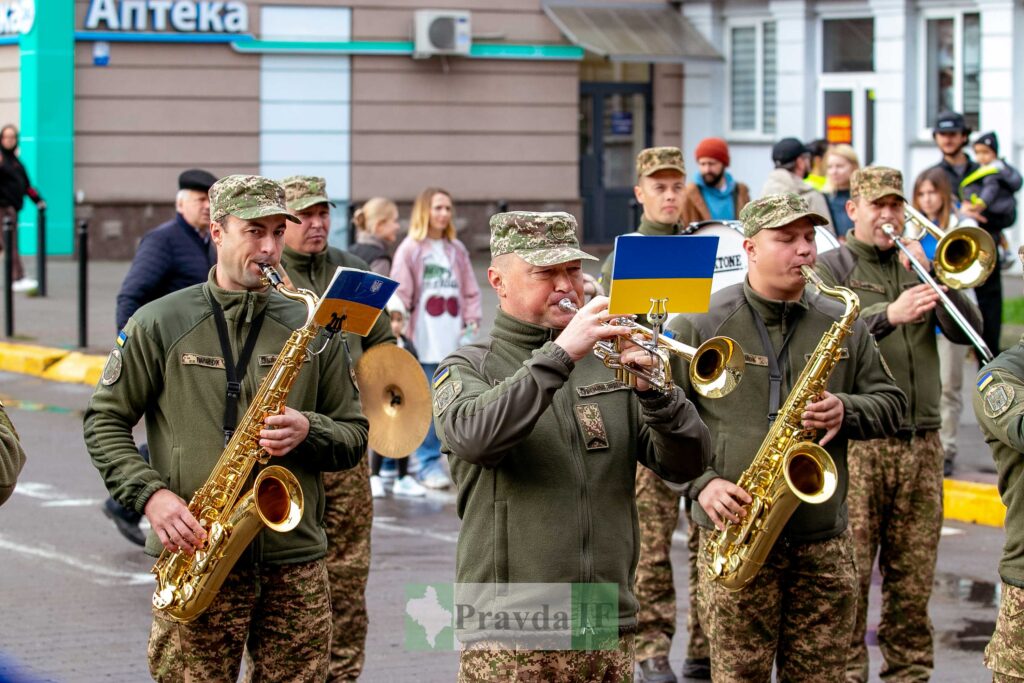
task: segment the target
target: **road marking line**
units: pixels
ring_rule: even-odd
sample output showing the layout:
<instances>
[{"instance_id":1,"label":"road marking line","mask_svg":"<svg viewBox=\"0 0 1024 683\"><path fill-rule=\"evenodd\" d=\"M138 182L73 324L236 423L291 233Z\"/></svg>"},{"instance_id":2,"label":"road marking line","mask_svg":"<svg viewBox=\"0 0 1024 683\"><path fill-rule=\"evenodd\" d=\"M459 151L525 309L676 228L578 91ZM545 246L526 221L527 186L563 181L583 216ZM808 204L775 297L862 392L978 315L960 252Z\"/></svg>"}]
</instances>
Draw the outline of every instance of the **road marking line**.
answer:
<instances>
[{"instance_id":1,"label":"road marking line","mask_svg":"<svg viewBox=\"0 0 1024 683\"><path fill-rule=\"evenodd\" d=\"M458 533L446 533L433 531L428 529L412 528L404 526L386 523L375 519L373 522L374 527L389 531L410 535L419 536L424 536L451 543L458 543Z\"/></svg>"},{"instance_id":2,"label":"road marking line","mask_svg":"<svg viewBox=\"0 0 1024 683\"><path fill-rule=\"evenodd\" d=\"M30 556L59 563L80 571L94 575L93 580L103 585L126 583L130 585L140 585L154 582L154 577L151 573L128 572L107 567L70 556L51 549L23 545L0 536L0 549L8 550Z\"/></svg>"},{"instance_id":3,"label":"road marking line","mask_svg":"<svg viewBox=\"0 0 1024 683\"><path fill-rule=\"evenodd\" d=\"M99 505L102 501L101 499L85 498L79 499L72 499L52 500L44 502L40 505L43 507L85 507Z\"/></svg>"}]
</instances>

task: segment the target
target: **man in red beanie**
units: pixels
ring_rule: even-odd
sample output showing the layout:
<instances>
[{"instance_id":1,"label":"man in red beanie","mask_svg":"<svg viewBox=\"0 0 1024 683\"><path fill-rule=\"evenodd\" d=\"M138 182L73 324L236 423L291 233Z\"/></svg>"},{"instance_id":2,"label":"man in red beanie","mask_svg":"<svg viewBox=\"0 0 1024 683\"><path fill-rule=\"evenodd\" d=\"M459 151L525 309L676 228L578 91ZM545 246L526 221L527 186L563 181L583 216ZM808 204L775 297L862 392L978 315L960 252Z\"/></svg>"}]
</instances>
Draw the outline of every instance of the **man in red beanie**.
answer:
<instances>
[{"instance_id":1,"label":"man in red beanie","mask_svg":"<svg viewBox=\"0 0 1024 683\"><path fill-rule=\"evenodd\" d=\"M725 140L715 137L702 139L694 151L699 171L695 181L687 184L685 192L686 199L680 221L685 225L695 221L716 220L737 220L740 211L750 200L749 189L747 185L735 181L726 168L731 164L728 146Z\"/></svg>"}]
</instances>

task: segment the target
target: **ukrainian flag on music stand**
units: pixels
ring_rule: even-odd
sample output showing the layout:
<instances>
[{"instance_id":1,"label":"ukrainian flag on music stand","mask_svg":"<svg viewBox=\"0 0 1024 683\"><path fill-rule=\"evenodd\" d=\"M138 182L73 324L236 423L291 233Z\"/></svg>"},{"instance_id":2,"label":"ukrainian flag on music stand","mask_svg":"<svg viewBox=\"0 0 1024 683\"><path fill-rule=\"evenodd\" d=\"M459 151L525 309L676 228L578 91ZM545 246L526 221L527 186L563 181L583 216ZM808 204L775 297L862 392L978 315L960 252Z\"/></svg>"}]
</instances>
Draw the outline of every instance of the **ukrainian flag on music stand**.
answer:
<instances>
[{"instance_id":1,"label":"ukrainian flag on music stand","mask_svg":"<svg viewBox=\"0 0 1024 683\"><path fill-rule=\"evenodd\" d=\"M370 272L357 269L338 267L326 291L322 296L314 313L314 320L321 326L335 332L343 331L365 336L372 328L381 312L398 286L398 281Z\"/></svg>"},{"instance_id":2,"label":"ukrainian flag on music stand","mask_svg":"<svg viewBox=\"0 0 1024 683\"><path fill-rule=\"evenodd\" d=\"M651 307L651 298L666 298L668 313L702 313L708 310L719 238L715 236L656 236L624 235L616 239L610 298L609 313L620 315L647 313Z\"/></svg>"}]
</instances>

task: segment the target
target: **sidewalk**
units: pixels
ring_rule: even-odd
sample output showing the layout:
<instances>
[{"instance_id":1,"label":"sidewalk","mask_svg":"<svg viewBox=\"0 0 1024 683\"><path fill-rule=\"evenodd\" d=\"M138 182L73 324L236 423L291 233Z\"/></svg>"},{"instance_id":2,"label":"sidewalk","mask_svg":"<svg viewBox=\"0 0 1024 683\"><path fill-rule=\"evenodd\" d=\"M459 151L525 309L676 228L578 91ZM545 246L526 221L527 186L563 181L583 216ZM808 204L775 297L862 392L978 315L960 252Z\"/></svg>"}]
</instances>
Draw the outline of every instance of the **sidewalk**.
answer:
<instances>
[{"instance_id":1,"label":"sidewalk","mask_svg":"<svg viewBox=\"0 0 1024 683\"><path fill-rule=\"evenodd\" d=\"M78 348L77 264L71 260L53 258L48 263L48 297L33 297L22 294L14 294L15 336L0 342L0 370L37 375L47 379L95 385L116 336L115 321L116 295L129 266L129 262L95 261L89 262L87 324L87 345L83 350ZM1005 510L998 496L994 463L978 427L971 405L975 365L965 367L959 448L955 477L945 481L945 518L1002 527ZM482 335L488 334L493 324L497 307L497 296L487 284L486 273L490 257L485 253L476 252L473 257L474 269L482 289L483 308ZM1019 296L1024 292L1024 282L1020 276L1004 274L1004 295L1007 299ZM1021 331L1004 329L1004 345L1018 337ZM586 263L587 272L597 275L601 262ZM33 277L34 264L27 264Z\"/></svg>"}]
</instances>

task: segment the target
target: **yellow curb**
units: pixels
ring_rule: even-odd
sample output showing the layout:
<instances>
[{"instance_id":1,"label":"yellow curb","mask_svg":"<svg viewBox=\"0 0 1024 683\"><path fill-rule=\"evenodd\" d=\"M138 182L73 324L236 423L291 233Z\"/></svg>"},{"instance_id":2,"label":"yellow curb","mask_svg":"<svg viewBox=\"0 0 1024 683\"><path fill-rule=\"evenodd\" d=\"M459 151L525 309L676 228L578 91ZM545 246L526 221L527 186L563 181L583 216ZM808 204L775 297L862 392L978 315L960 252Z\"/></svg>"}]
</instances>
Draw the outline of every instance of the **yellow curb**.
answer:
<instances>
[{"instance_id":1,"label":"yellow curb","mask_svg":"<svg viewBox=\"0 0 1024 683\"><path fill-rule=\"evenodd\" d=\"M42 375L44 379L61 382L78 383L95 386L100 378L106 361L106 357L75 352L71 352L47 369Z\"/></svg>"},{"instance_id":2,"label":"yellow curb","mask_svg":"<svg viewBox=\"0 0 1024 683\"><path fill-rule=\"evenodd\" d=\"M1006 509L1001 500L996 485L950 479L944 479L944 513L946 519L1003 528L1005 519Z\"/></svg>"},{"instance_id":3,"label":"yellow curb","mask_svg":"<svg viewBox=\"0 0 1024 683\"><path fill-rule=\"evenodd\" d=\"M0 370L42 377L47 368L68 354L67 350L31 345L0 342Z\"/></svg>"}]
</instances>

